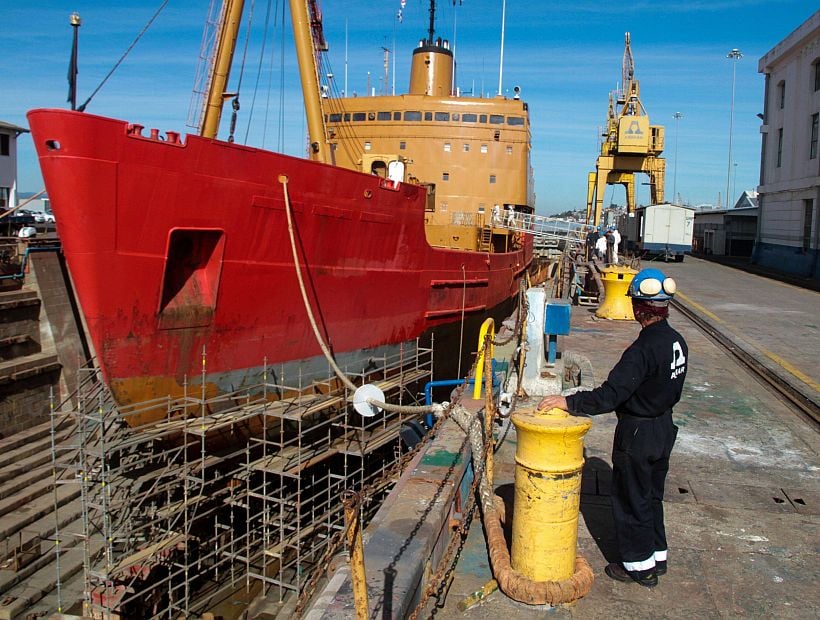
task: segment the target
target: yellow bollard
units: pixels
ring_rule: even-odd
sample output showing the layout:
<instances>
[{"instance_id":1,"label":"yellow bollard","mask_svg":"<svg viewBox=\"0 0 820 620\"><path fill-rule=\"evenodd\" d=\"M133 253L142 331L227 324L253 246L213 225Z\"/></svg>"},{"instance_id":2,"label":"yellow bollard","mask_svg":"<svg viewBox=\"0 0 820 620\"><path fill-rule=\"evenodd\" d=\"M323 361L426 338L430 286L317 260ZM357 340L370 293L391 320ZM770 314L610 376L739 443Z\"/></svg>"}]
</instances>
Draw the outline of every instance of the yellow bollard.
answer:
<instances>
[{"instance_id":1,"label":"yellow bollard","mask_svg":"<svg viewBox=\"0 0 820 620\"><path fill-rule=\"evenodd\" d=\"M616 266L611 266L602 270L601 276L604 287L604 300L595 312L597 317L616 320L634 320L631 302L631 298L626 295L629 286L637 271L628 267Z\"/></svg>"},{"instance_id":2,"label":"yellow bollard","mask_svg":"<svg viewBox=\"0 0 820 620\"><path fill-rule=\"evenodd\" d=\"M560 409L541 411L521 409L511 417L517 433L515 493L512 534L511 564L513 569L533 581L559 581L571 578L575 570L578 519L583 459L583 438L592 425L591 419L575 417Z\"/></svg>"}]
</instances>

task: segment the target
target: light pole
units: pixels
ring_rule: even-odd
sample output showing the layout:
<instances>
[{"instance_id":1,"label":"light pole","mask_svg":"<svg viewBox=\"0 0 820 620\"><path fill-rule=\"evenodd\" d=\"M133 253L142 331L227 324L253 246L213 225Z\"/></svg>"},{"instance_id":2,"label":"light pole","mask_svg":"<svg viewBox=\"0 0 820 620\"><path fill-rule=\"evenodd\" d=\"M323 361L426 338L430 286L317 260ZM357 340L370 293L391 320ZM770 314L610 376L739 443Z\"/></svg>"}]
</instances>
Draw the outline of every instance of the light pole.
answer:
<instances>
[{"instance_id":1,"label":"light pole","mask_svg":"<svg viewBox=\"0 0 820 620\"><path fill-rule=\"evenodd\" d=\"M730 182L732 167L732 150L733 128L734 98L735 100L735 85L737 60L741 59L744 55L736 48L734 48L725 56L733 61L733 73L731 97L730 120L729 146L727 172L726 193L726 197L727 209L729 204L729 196Z\"/></svg>"},{"instance_id":2,"label":"light pole","mask_svg":"<svg viewBox=\"0 0 820 620\"><path fill-rule=\"evenodd\" d=\"M733 169L732 190L732 195L736 195L736 176L738 163L737 162L733 162ZM730 207L727 203L727 208L731 208Z\"/></svg>"},{"instance_id":3,"label":"light pole","mask_svg":"<svg viewBox=\"0 0 820 620\"><path fill-rule=\"evenodd\" d=\"M678 127L679 121L684 115L680 112L676 112L672 115L675 120L675 158L674 162L673 183L673 192L672 203L677 204L675 201L677 196L676 187L677 166L678 148Z\"/></svg>"}]
</instances>

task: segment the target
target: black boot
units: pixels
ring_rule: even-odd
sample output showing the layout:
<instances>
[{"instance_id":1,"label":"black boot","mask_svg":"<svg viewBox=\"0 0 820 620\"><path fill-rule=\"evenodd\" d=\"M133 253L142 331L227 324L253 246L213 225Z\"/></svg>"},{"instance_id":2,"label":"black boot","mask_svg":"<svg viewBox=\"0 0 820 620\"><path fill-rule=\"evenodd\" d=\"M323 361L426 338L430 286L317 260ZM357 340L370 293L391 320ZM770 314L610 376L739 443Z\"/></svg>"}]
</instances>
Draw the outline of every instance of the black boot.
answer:
<instances>
[{"instance_id":1,"label":"black boot","mask_svg":"<svg viewBox=\"0 0 820 620\"><path fill-rule=\"evenodd\" d=\"M646 587L655 587L658 583L658 579L655 568L642 571L627 571L620 562L615 562L608 564L605 568L605 573L611 578L623 582L635 582Z\"/></svg>"}]
</instances>

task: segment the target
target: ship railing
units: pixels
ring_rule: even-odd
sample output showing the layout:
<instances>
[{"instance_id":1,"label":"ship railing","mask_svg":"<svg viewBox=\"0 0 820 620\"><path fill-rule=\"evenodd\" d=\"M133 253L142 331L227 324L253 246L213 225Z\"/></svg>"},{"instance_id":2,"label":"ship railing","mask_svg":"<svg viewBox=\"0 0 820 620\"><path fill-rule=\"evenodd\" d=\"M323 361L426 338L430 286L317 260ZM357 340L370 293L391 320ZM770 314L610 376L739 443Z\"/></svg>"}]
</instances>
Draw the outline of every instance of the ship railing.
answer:
<instances>
[{"instance_id":1,"label":"ship railing","mask_svg":"<svg viewBox=\"0 0 820 620\"><path fill-rule=\"evenodd\" d=\"M493 223L495 227L532 235L537 240L551 240L566 241L583 244L586 238L586 231L585 227L575 222L550 217L507 210L494 217Z\"/></svg>"}]
</instances>

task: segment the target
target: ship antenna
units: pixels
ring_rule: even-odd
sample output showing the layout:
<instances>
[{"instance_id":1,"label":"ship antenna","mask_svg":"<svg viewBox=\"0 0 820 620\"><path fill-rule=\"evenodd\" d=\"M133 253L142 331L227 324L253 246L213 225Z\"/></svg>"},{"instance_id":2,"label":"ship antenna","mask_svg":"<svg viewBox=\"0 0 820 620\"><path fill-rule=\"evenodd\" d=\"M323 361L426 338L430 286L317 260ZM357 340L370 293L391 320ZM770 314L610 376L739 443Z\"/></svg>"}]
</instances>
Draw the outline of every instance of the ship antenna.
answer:
<instances>
[{"instance_id":1,"label":"ship antenna","mask_svg":"<svg viewBox=\"0 0 820 620\"><path fill-rule=\"evenodd\" d=\"M435 10L435 0L430 0L430 10L429 8L430 18L428 34L428 44L432 46L434 39L434 32Z\"/></svg>"}]
</instances>

